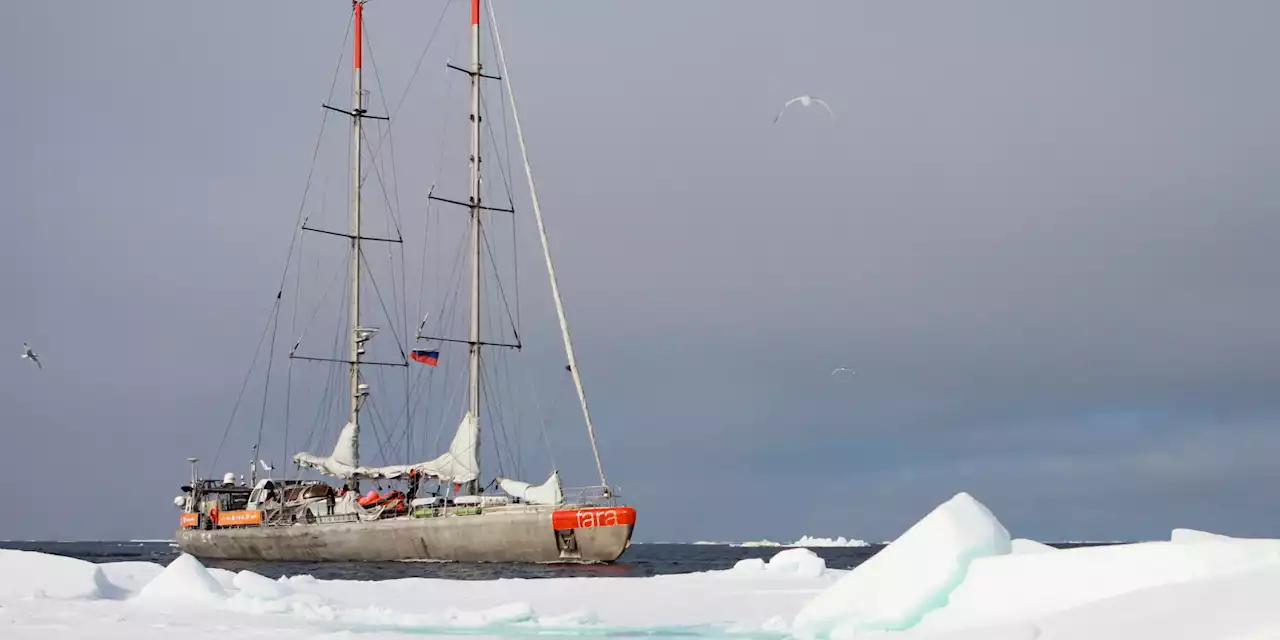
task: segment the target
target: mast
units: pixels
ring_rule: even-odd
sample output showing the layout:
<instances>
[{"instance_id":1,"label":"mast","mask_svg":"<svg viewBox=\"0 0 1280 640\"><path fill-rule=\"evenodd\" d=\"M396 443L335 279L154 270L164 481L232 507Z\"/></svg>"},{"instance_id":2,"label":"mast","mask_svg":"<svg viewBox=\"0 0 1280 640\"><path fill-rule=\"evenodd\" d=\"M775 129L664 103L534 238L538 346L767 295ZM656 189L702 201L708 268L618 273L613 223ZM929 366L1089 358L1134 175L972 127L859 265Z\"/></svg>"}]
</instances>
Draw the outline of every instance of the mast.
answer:
<instances>
[{"instance_id":1,"label":"mast","mask_svg":"<svg viewBox=\"0 0 1280 640\"><path fill-rule=\"evenodd\" d=\"M359 415L361 402L360 377L360 359L363 354L360 315L361 271L360 263L361 209L361 131L363 110L362 69L363 0L353 0L354 22L352 135L352 194L349 229L351 248L350 280L351 286L349 316L350 327L349 336L349 384L350 402L349 421L353 426L353 445L352 449L353 465L359 467Z\"/></svg>"},{"instance_id":2,"label":"mast","mask_svg":"<svg viewBox=\"0 0 1280 640\"><path fill-rule=\"evenodd\" d=\"M469 411L477 426L476 450L477 472L479 468L480 454L479 450L480 388L480 343L481 235L480 214L481 210L480 133L480 83L482 68L480 57L480 0L471 0L471 37L472 43L471 96L470 197L472 274L470 328L469 333ZM478 479L470 482L469 493L477 494Z\"/></svg>"}]
</instances>

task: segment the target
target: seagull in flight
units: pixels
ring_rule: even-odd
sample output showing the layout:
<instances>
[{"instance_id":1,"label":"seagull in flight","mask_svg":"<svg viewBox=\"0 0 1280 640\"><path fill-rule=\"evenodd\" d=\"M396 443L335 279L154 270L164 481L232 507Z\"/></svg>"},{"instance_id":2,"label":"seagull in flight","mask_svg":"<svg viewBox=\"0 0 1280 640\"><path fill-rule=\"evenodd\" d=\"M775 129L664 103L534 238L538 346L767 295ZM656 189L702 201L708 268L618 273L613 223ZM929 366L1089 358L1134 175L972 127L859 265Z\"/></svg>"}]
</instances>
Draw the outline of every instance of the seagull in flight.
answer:
<instances>
[{"instance_id":1,"label":"seagull in flight","mask_svg":"<svg viewBox=\"0 0 1280 640\"><path fill-rule=\"evenodd\" d=\"M826 102L819 98L807 94L793 98L785 103L783 107L775 117L773 121L775 124L791 104L798 102L805 107L809 107L816 103L822 105L828 112L833 120L835 118L834 113Z\"/></svg>"},{"instance_id":2,"label":"seagull in flight","mask_svg":"<svg viewBox=\"0 0 1280 640\"><path fill-rule=\"evenodd\" d=\"M21 356L24 359L28 359L37 364L38 368L42 369L42 366L38 359L37 355L25 342L23 345L23 352Z\"/></svg>"},{"instance_id":3,"label":"seagull in flight","mask_svg":"<svg viewBox=\"0 0 1280 640\"><path fill-rule=\"evenodd\" d=\"M854 375L855 373L853 370L847 367L837 367L831 372L830 376L835 376L838 372L845 371L849 371L850 375Z\"/></svg>"}]
</instances>

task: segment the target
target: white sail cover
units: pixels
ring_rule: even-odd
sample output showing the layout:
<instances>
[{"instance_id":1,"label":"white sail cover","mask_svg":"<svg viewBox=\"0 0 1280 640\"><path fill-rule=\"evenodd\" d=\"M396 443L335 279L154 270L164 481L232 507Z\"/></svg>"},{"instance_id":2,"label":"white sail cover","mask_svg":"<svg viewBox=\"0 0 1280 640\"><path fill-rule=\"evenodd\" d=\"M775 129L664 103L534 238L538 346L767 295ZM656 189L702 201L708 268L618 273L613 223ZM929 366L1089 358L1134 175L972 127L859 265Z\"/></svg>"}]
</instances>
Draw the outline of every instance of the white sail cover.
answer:
<instances>
[{"instance_id":1,"label":"white sail cover","mask_svg":"<svg viewBox=\"0 0 1280 640\"><path fill-rule=\"evenodd\" d=\"M299 453L294 456L294 461L298 466L306 468L313 468L328 475L344 478L352 478L356 469L354 465L355 425L349 422L344 427L340 433L334 449L331 455L323 457L308 453Z\"/></svg>"},{"instance_id":2,"label":"white sail cover","mask_svg":"<svg viewBox=\"0 0 1280 640\"><path fill-rule=\"evenodd\" d=\"M307 453L299 453L294 456L294 463L301 467L317 469L325 474L346 479L359 477L364 478L395 478L407 475L413 470L425 476L436 478L444 482L465 483L477 479L479 466L477 456L479 428L478 422L469 411L463 418L447 452L433 460L410 465L396 465L380 467L358 467L353 465L355 436L354 425L348 423L341 432L332 455L322 457Z\"/></svg>"},{"instance_id":3,"label":"white sail cover","mask_svg":"<svg viewBox=\"0 0 1280 640\"><path fill-rule=\"evenodd\" d=\"M511 496L521 499L529 504L558 506L564 504L563 488L558 471L553 471L547 481L540 485L533 485L529 483L510 479L498 478L498 482L501 490Z\"/></svg>"}]
</instances>

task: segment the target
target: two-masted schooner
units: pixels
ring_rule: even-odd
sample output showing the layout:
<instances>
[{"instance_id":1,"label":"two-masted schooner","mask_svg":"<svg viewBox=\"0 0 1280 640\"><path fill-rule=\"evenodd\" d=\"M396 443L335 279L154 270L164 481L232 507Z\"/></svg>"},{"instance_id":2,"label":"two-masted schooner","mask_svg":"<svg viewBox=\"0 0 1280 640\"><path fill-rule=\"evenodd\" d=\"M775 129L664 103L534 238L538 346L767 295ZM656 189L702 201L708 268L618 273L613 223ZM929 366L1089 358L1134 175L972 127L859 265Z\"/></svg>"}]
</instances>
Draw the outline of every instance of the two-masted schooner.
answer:
<instances>
[{"instance_id":1,"label":"two-masted schooner","mask_svg":"<svg viewBox=\"0 0 1280 640\"><path fill-rule=\"evenodd\" d=\"M182 550L200 558L287 561L375 561L419 559L502 562L613 562L627 549L636 520L635 508L620 505L605 478L559 292L502 47L491 6L488 13L501 74L487 73L481 61L481 0L470 1L470 68L448 65L470 78L470 198L466 201L431 197L469 210L470 311L468 336L454 341L467 345L466 409L446 452L425 462L379 466L362 466L360 452L362 413L371 392L365 378L365 348L379 330L361 323L362 242L371 240L361 222L363 120L376 117L368 113L362 83L364 0L353 1L353 104L350 110L327 107L350 117L352 178L348 233L322 232L349 240L350 256L345 358L334 358L349 371L344 387L349 397L348 417L329 456L301 452L293 456L296 478L253 477L249 483L236 482L232 474L210 479L200 479L193 457L191 478L175 501L182 511L176 541ZM504 81L520 146L568 365L585 421L601 483L567 500L558 470L540 485L501 477L484 486L479 454L482 425L482 351L495 346L481 335L482 215L503 209L482 204L482 122L481 83ZM406 489L360 494L360 483L405 483ZM414 350L410 358L434 366L438 350ZM323 480L302 479L302 468L341 482L340 489Z\"/></svg>"}]
</instances>

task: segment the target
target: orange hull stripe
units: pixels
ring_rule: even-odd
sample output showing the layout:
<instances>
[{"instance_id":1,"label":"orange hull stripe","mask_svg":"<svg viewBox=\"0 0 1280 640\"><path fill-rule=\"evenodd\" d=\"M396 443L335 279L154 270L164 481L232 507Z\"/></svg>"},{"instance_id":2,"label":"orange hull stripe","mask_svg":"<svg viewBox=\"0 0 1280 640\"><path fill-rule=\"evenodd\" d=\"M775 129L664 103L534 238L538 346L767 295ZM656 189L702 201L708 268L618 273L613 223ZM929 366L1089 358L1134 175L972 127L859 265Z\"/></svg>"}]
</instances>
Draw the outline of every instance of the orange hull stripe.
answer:
<instances>
[{"instance_id":1,"label":"orange hull stripe","mask_svg":"<svg viewBox=\"0 0 1280 640\"><path fill-rule=\"evenodd\" d=\"M218 526L253 525L261 524L263 520L263 512L259 510L246 510L242 511L227 511L218 513L215 521Z\"/></svg>"},{"instance_id":2,"label":"orange hull stripe","mask_svg":"<svg viewBox=\"0 0 1280 640\"><path fill-rule=\"evenodd\" d=\"M552 515L553 529L558 530L602 527L606 526L634 525L636 521L636 511L633 507L622 506L618 507L600 507L555 511Z\"/></svg>"}]
</instances>

